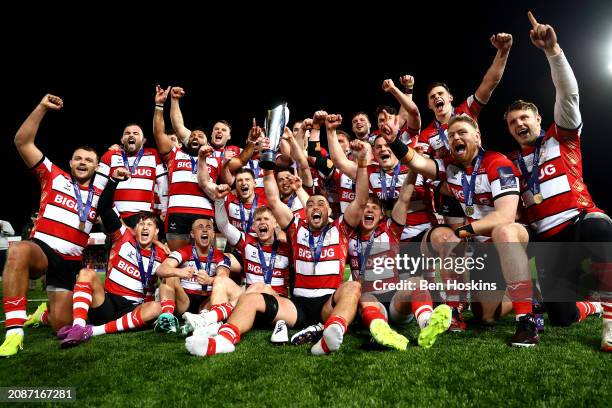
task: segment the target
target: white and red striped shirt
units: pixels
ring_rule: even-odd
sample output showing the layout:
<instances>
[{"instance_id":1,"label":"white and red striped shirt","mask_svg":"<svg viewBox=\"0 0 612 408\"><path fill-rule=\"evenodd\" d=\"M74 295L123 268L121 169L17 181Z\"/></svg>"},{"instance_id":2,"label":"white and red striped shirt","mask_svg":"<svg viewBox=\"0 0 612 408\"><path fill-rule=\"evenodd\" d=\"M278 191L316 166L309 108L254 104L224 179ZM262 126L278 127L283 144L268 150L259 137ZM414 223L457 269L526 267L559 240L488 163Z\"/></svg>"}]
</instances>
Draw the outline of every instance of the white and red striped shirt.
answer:
<instances>
[{"instance_id":1,"label":"white and red striped shirt","mask_svg":"<svg viewBox=\"0 0 612 408\"><path fill-rule=\"evenodd\" d=\"M94 194L89 212L83 228L81 228L74 186L70 175L55 165L48 158L44 157L39 163L32 168L41 185L41 193L39 215L34 224L30 237L38 239L44 242L63 258L67 260L81 260L83 251L87 244L90 232L96 220L97 214L96 209L101 190L94 186ZM89 193L89 189L79 185L82 203L84 209Z\"/></svg>"},{"instance_id":2,"label":"white and red striped shirt","mask_svg":"<svg viewBox=\"0 0 612 408\"><path fill-rule=\"evenodd\" d=\"M511 161L503 154L487 150L484 154L476 175L473 200L473 207L474 213L470 216L466 215L470 221L478 220L495 211L494 201L503 196L511 194L519 195L519 172ZM435 159L438 167L438 180L446 181L450 190L465 212L466 207L462 183L462 174L466 175L467 180L470 184L473 170L473 164L466 168L453 162L453 157L449 156L444 159Z\"/></svg>"},{"instance_id":3,"label":"white and red striped shirt","mask_svg":"<svg viewBox=\"0 0 612 408\"><path fill-rule=\"evenodd\" d=\"M527 175L523 175L520 186L522 199L526 207L527 221L540 237L547 238L559 232L583 211L590 212L602 212L594 203L592 198L583 179L582 170L582 157L580 147L580 128L575 130L565 130L553 124L545 134L541 147L539 161L539 185L543 200L540 204L535 204L532 193L529 189L526 181ZM521 153L528 172L532 172L535 147L523 147ZM518 151L514 151L508 157L518 166Z\"/></svg>"},{"instance_id":4,"label":"white and red striped shirt","mask_svg":"<svg viewBox=\"0 0 612 408\"><path fill-rule=\"evenodd\" d=\"M193 257L193 244L190 244L180 249L172 252L168 257L177 261L180 268L193 267L197 270L197 265ZM194 276L189 279L182 278L180 282L186 293L196 295L209 296L212 290L212 285L205 285L205 287L196 281L198 277ZM213 254L210 266L210 270L207 270L209 276L216 276L218 267L225 267L229 270L231 265L229 259L225 256L223 252L213 247ZM200 254L198 257L202 268L207 268L208 248L205 254Z\"/></svg>"},{"instance_id":5,"label":"white and red striped shirt","mask_svg":"<svg viewBox=\"0 0 612 408\"><path fill-rule=\"evenodd\" d=\"M198 157L193 157L174 147L163 159L167 162L169 183L168 194L168 214L180 213L197 214L206 217L214 217L214 211L211 202L206 196L203 190L199 187L197 177L197 170L192 172L192 160L197 161ZM216 158L208 157L206 161L211 180L216 181L219 172L220 164L220 159Z\"/></svg>"},{"instance_id":6,"label":"white and red striped shirt","mask_svg":"<svg viewBox=\"0 0 612 408\"><path fill-rule=\"evenodd\" d=\"M338 199L340 206L341 213L345 212L347 207L355 200L355 184L353 180L344 173L341 172L335 168L331 176L333 182L336 188L338 195Z\"/></svg>"},{"instance_id":7,"label":"white and red striped shirt","mask_svg":"<svg viewBox=\"0 0 612 408\"><path fill-rule=\"evenodd\" d=\"M431 209L426 204L425 199L425 190L423 186L423 177L418 174L408 211L406 215L406 223L401 238L402 242L407 241L431 227L430 220ZM368 166L368 175L370 186L370 194L376 195L384 204L385 198L382 190L381 167L377 164L372 164ZM393 202L397 201L402 186L409 170L406 166L400 164L400 168L392 198ZM391 185L394 172L394 168L384 171L387 192L385 193L391 195Z\"/></svg>"},{"instance_id":8,"label":"white and red striped shirt","mask_svg":"<svg viewBox=\"0 0 612 408\"><path fill-rule=\"evenodd\" d=\"M362 285L362 293L382 293L388 291L382 289L376 290L374 287L374 282L379 281L377 285L380 289L383 283L395 283L399 282L399 277L396 268L384 268L379 274L374 269L375 260L378 258L384 259L389 258L394 258L399 251L398 245L404 226L397 223L390 218L380 222L378 226L372 233L374 236L369 255L366 260L366 264L363 275L361 275L358 239L360 232L357 228L349 239L349 259L353 280L360 282ZM366 237L361 235L361 251L364 255L371 237Z\"/></svg>"},{"instance_id":9,"label":"white and red striped shirt","mask_svg":"<svg viewBox=\"0 0 612 408\"><path fill-rule=\"evenodd\" d=\"M259 245L258 239L251 236L242 234L241 238L235 246L236 250L240 253L243 259L243 270L246 277L246 283L249 285L260 282L265 283L259 255L258 247L260 247L263 253L266 264L269 267L273 246L271 245ZM289 278L290 246L287 243L279 242L276 254L273 272L270 284L275 291L282 296L287 296L288 292Z\"/></svg>"},{"instance_id":10,"label":"white and red striped shirt","mask_svg":"<svg viewBox=\"0 0 612 408\"><path fill-rule=\"evenodd\" d=\"M225 203L225 209L230 223L239 230L245 232L242 223L240 208L240 200L235 192L231 192L226 198ZM254 199L252 203L243 203L244 213L244 221L245 227L251 217L251 213L254 209L253 207ZM255 189L255 195L257 198L256 208L267 205L267 200L264 193L259 193ZM256 235L251 224L248 233L252 235Z\"/></svg>"},{"instance_id":11,"label":"white and red striped shirt","mask_svg":"<svg viewBox=\"0 0 612 408\"><path fill-rule=\"evenodd\" d=\"M238 157L242 150L242 149L237 146L229 145L231 146L225 146L219 149L218 149L211 145L213 149L212 153L212 157L217 158L221 158L221 159L225 158L225 152L230 151L234 152L234 157Z\"/></svg>"},{"instance_id":12,"label":"white and red striped shirt","mask_svg":"<svg viewBox=\"0 0 612 408\"><path fill-rule=\"evenodd\" d=\"M424 152L435 158L443 158L451 156L448 144L448 124L440 124L435 117L431 124L420 133L419 138L419 143L426 143L429 147L428 151ZM483 107L483 106L472 94L462 103L453 109L452 116L462 115L466 115L477 121L479 115ZM443 136L439 135L438 126L442 130L444 134Z\"/></svg>"},{"instance_id":13,"label":"white and red striped shirt","mask_svg":"<svg viewBox=\"0 0 612 408\"><path fill-rule=\"evenodd\" d=\"M295 270L295 284L293 294L299 297L318 297L333 293L339 287L343 280L344 267L346 263L348 243L348 239L353 229L341 219L336 219L329 224L322 245L319 261L315 264L314 255L310 250L309 237L313 235L315 249L323 230L310 232L307 221L302 220L299 224L292 223L287 230L288 239L291 243Z\"/></svg>"},{"instance_id":14,"label":"white and red striped shirt","mask_svg":"<svg viewBox=\"0 0 612 408\"><path fill-rule=\"evenodd\" d=\"M155 272L157 268L167 256L163 249L158 246L155 249L155 257L151 275L146 288L146 294L143 288L136 250L136 240L134 235L129 228L123 226L111 235L112 243L108 261L107 274L104 284L104 288L106 292L121 296L132 302L138 303L153 300L155 289L155 283L157 279ZM142 249L141 254L144 270L148 271L151 254L151 248L147 249Z\"/></svg>"},{"instance_id":15,"label":"white and red striped shirt","mask_svg":"<svg viewBox=\"0 0 612 408\"><path fill-rule=\"evenodd\" d=\"M144 148L142 156L130 179L119 183L114 196L114 204L122 219L144 211L152 213L155 209L155 194L158 190L160 208L166 204L162 201L167 195L167 173L159 157L157 150L152 148ZM110 176L116 168L126 167L122 155L122 151L116 150L109 150L101 157L95 181L96 188L104 189ZM129 166L133 168L139 154L127 157Z\"/></svg>"}]
</instances>

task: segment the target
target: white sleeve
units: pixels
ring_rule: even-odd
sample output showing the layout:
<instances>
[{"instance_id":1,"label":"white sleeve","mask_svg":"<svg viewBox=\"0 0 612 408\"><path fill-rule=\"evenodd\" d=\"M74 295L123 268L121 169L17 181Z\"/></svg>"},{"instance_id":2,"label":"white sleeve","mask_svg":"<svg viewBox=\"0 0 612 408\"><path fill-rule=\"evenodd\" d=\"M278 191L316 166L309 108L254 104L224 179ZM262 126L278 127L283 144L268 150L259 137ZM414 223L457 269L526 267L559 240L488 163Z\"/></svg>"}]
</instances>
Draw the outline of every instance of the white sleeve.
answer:
<instances>
[{"instance_id":1,"label":"white sleeve","mask_svg":"<svg viewBox=\"0 0 612 408\"><path fill-rule=\"evenodd\" d=\"M15 232L11 224L7 221L1 221L2 225L2 235L7 236L14 236L15 234Z\"/></svg>"},{"instance_id":2,"label":"white sleeve","mask_svg":"<svg viewBox=\"0 0 612 408\"><path fill-rule=\"evenodd\" d=\"M215 199L215 220L218 228L225 236L230 244L234 246L239 242L242 236L240 231L230 223L228 218L223 199Z\"/></svg>"},{"instance_id":3,"label":"white sleeve","mask_svg":"<svg viewBox=\"0 0 612 408\"><path fill-rule=\"evenodd\" d=\"M579 109L579 94L578 85L572 69L562 50L559 55L547 57L551 70L552 79L556 90L556 96L554 108L554 119L556 124L561 127L570 130L579 128L581 124L581 117Z\"/></svg>"}]
</instances>

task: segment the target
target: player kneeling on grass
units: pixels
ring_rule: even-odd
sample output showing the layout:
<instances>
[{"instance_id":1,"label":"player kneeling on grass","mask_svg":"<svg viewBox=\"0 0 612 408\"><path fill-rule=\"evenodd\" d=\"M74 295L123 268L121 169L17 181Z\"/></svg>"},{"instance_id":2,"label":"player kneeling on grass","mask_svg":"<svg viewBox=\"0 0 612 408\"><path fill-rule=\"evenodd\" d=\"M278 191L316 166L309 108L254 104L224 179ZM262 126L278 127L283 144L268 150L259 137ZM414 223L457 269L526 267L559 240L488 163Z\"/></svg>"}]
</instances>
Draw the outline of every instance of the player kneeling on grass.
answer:
<instances>
[{"instance_id":1,"label":"player kneeling on grass","mask_svg":"<svg viewBox=\"0 0 612 408\"><path fill-rule=\"evenodd\" d=\"M403 183L398 200L394 205L391 218L386 220L383 214L381 202L376 196L370 196L359 226L349 240L349 256L353 279L361 283L362 291L359 307L362 322L379 344L399 350L406 350L408 343L408 339L391 328L388 323L389 318L395 324L407 324L415 316L421 330L418 339L419 345L425 348L432 347L438 335L448 330L451 319L451 309L445 305L438 306L434 312L431 297L428 290L419 288L418 278L411 279L414 290L401 290L397 291L388 288L390 284L396 285L401 280L395 268L376 271L374 267L376 258L394 258L398 251L399 241L406 222L406 217L416 178L416 173L410 173Z\"/></svg>"},{"instance_id":2,"label":"player kneeling on grass","mask_svg":"<svg viewBox=\"0 0 612 408\"><path fill-rule=\"evenodd\" d=\"M263 323L270 323L284 320L289 327L300 328L322 321L325 325L322 338L312 347L311 352L316 355L327 354L340 348L347 326L355 317L360 294L360 284L356 282L342 282L347 253L348 238L352 230L358 225L361 214L367 202L368 192L366 143L356 141L352 149L360 159L358 172L356 197L346 210L343 218L331 221L329 217L331 210L325 197L316 195L309 198L306 205L306 219L295 225L293 211L280 199L277 185L271 170L265 171L264 186L269 205L278 223L287 233L288 241L292 245L295 273L295 283L293 297L289 299L268 294L246 294L241 296L228 322L219 329L218 335L213 337L193 336L186 339L186 348L192 354L202 356L233 352L240 336L252 328L256 319Z\"/></svg>"},{"instance_id":3,"label":"player kneeling on grass","mask_svg":"<svg viewBox=\"0 0 612 408\"><path fill-rule=\"evenodd\" d=\"M182 315L186 312L197 314L203 309L208 309L212 310L225 308L228 301L228 290L218 290L213 294L213 286L218 279L220 285L224 282L229 281L230 269L230 260L219 250L214 247L215 235L213 221L208 218L199 218L192 223L191 237L193 243L171 253L158 269L157 275L164 279L159 291L161 302L162 313L158 318L156 324L156 331L177 333L178 329L178 321L174 314ZM187 327L188 331L194 327Z\"/></svg>"},{"instance_id":4,"label":"player kneeling on grass","mask_svg":"<svg viewBox=\"0 0 612 408\"><path fill-rule=\"evenodd\" d=\"M468 116L455 116L448 124L448 137L451 155L444 159L428 159L418 154L411 148L403 144L396 136L398 126L390 121L383 127L382 133L393 151L412 170L418 172L431 179L445 181L451 194L459 201L469 222L455 230L443 226L435 229L438 243L456 243L461 239L472 237L482 242L493 242L496 246L503 274L517 319L516 331L510 340L511 345L524 347L533 346L540 341L532 311L532 286L527 257L524 248L528 241L528 231L521 225L514 222L519 202L519 193L518 170L508 158L498 152L486 151L482 148L479 128L476 122ZM436 241L431 231L423 239ZM515 243L515 245L503 245L508 243Z\"/></svg>"},{"instance_id":5,"label":"player kneeling on grass","mask_svg":"<svg viewBox=\"0 0 612 408\"><path fill-rule=\"evenodd\" d=\"M159 303L153 301L155 274L162 261L167 257L163 248L154 243L159 231L159 219L153 213L142 213L138 218L137 224L133 231L125 226L112 208L113 197L118 183L129 178L129 171L123 167L115 169L99 201L98 210L106 230L110 234L112 242L106 279L103 286L95 271L88 269L83 269L79 272L73 293L73 324L62 327L57 334L61 341L61 348L73 347L88 340L93 336L140 328L157 317L161 311ZM93 325L86 324L88 318Z\"/></svg>"}]
</instances>

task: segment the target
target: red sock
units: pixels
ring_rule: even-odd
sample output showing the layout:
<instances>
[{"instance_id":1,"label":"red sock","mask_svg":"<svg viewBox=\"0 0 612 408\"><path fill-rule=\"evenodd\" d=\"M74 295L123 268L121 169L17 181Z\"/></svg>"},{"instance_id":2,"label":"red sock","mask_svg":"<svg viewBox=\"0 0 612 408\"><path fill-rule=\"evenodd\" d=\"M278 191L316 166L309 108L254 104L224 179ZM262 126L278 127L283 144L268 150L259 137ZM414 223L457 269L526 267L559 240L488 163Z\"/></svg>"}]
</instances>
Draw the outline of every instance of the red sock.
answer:
<instances>
[{"instance_id":1,"label":"red sock","mask_svg":"<svg viewBox=\"0 0 612 408\"><path fill-rule=\"evenodd\" d=\"M612 301L608 302L603 302L601 303L603 311L603 319L606 320L612 320Z\"/></svg>"},{"instance_id":2,"label":"red sock","mask_svg":"<svg viewBox=\"0 0 612 408\"><path fill-rule=\"evenodd\" d=\"M342 329L343 335L347 330L347 326L346 321L343 317L336 315L331 315L325 323L324 328L325 329L329 327L329 326L333 324L337 324L342 327Z\"/></svg>"},{"instance_id":3,"label":"red sock","mask_svg":"<svg viewBox=\"0 0 612 408\"><path fill-rule=\"evenodd\" d=\"M27 301L25 295L20 297L6 297L3 299L3 303L6 319L5 326L7 330L12 329L21 329L25 323L27 319L26 309Z\"/></svg>"},{"instance_id":4,"label":"red sock","mask_svg":"<svg viewBox=\"0 0 612 408\"><path fill-rule=\"evenodd\" d=\"M369 329L370 325L374 319L383 319L386 323L387 319L377 306L367 306L362 309L361 314L362 321L365 327Z\"/></svg>"},{"instance_id":5,"label":"red sock","mask_svg":"<svg viewBox=\"0 0 612 408\"><path fill-rule=\"evenodd\" d=\"M508 294L511 300L514 311L517 316L528 314L532 313L532 304L533 288L532 279L527 280L508 283L507 286Z\"/></svg>"},{"instance_id":6,"label":"red sock","mask_svg":"<svg viewBox=\"0 0 612 408\"><path fill-rule=\"evenodd\" d=\"M238 328L234 325L229 323L225 323L219 328L218 335L222 336L233 344L237 344L240 340L240 332Z\"/></svg>"},{"instance_id":7,"label":"red sock","mask_svg":"<svg viewBox=\"0 0 612 408\"><path fill-rule=\"evenodd\" d=\"M73 292L73 324L85 326L88 312L92 302L92 294L93 292L91 283L87 282L77 282L74 287Z\"/></svg>"},{"instance_id":8,"label":"red sock","mask_svg":"<svg viewBox=\"0 0 612 408\"><path fill-rule=\"evenodd\" d=\"M135 310L124 315L118 319L104 324L104 332L108 334L109 333L121 332L126 330L139 328L143 326L144 322L141 317L141 312L139 308Z\"/></svg>"},{"instance_id":9,"label":"red sock","mask_svg":"<svg viewBox=\"0 0 612 408\"><path fill-rule=\"evenodd\" d=\"M161 302L162 313L168 313L173 314L175 309L175 301L170 299L163 299Z\"/></svg>"},{"instance_id":10,"label":"red sock","mask_svg":"<svg viewBox=\"0 0 612 408\"><path fill-rule=\"evenodd\" d=\"M417 321L418 321L420 315L425 312L433 312L432 300L429 291L417 288L411 293L411 310ZM448 307L452 307L450 303ZM459 302L456 303L459 304Z\"/></svg>"},{"instance_id":11,"label":"red sock","mask_svg":"<svg viewBox=\"0 0 612 408\"><path fill-rule=\"evenodd\" d=\"M41 316L40 320L43 325L48 325L48 310L45 310Z\"/></svg>"},{"instance_id":12,"label":"red sock","mask_svg":"<svg viewBox=\"0 0 612 408\"><path fill-rule=\"evenodd\" d=\"M590 302L576 302L576 307L577 307L580 314L578 322L582 322L587 316L594 314L596 310L594 305Z\"/></svg>"},{"instance_id":13,"label":"red sock","mask_svg":"<svg viewBox=\"0 0 612 408\"><path fill-rule=\"evenodd\" d=\"M455 288L460 280L458 275L452 271L442 270L441 273L441 277L445 284L446 303L449 307L454 308L458 307L460 304L460 291L455 289L449 289L449 283L453 282Z\"/></svg>"},{"instance_id":14,"label":"red sock","mask_svg":"<svg viewBox=\"0 0 612 408\"><path fill-rule=\"evenodd\" d=\"M217 321L217 322L222 321L224 321L228 319L234 307L229 303L225 303L221 304L215 305L211 307L210 311L216 313Z\"/></svg>"}]
</instances>

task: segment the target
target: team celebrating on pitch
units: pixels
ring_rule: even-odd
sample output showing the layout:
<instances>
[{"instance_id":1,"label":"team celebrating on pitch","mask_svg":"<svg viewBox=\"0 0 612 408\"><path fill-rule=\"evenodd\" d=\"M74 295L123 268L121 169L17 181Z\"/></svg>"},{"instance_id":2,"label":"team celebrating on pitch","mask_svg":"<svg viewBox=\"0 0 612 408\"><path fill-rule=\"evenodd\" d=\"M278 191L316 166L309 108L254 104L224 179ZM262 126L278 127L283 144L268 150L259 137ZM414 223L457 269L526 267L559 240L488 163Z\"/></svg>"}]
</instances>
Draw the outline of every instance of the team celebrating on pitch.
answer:
<instances>
[{"instance_id":1,"label":"team celebrating on pitch","mask_svg":"<svg viewBox=\"0 0 612 408\"><path fill-rule=\"evenodd\" d=\"M272 343L312 344L311 354L322 355L338 351L352 322L368 330L376 343L394 350L407 350L409 341L401 332L413 319L418 326L418 346L430 349L441 334L467 330L462 311L469 307L478 321L489 324L513 309L517 328L507 343L523 348L537 345L540 327L534 316L534 296L542 299L552 326L567 326L593 315L603 316L602 351L612 352L612 252L598 251L587 252L589 274L597 286L597 295L587 301L560 301L546 292L566 282L577 281L581 263L567 267L569 254L535 258L538 280L532 280L527 243L612 242L612 221L593 201L582 176L581 119L577 81L550 25L542 24L529 12L531 43L545 53L555 90L554 122L546 128L535 104L519 99L508 106L505 116L508 131L518 144L508 155L484 149L488 136L481 134L477 119L501 81L513 41L511 34L499 33L489 39L497 53L475 92L458 105L446 84L437 81L426 88L427 105L435 119L425 127L413 97L414 77L402 75L399 88L390 78L383 81L381 90L393 97L400 107L382 106L376 110L377 130L373 130L367 113L358 112L350 118L351 133L341 130L343 116L318 110L312 116L285 127L272 167L262 160L262 153L275 147L254 118L244 147L231 146L231 124L218 120L208 135L203 128L187 128L180 108L186 94L180 86L155 87L152 135L157 148L146 147L144 129L138 124L125 125L120 142L101 155L86 145L74 149L67 173L51 161L35 144L38 128L46 113L63 109L63 99L47 94L15 134L16 149L40 182L41 194L39 214L29 239L11 246L2 276L6 333L0 356L15 356L24 346L24 327L49 324L65 349L76 346L96 336L153 326L156 332L184 334L186 351L199 357L233 352L244 334L254 327L272 329ZM496 250L502 296L495 301L480 292L446 289L439 303L420 281L455 283L463 278L457 271L428 268L406 275L396 268L374 269L376 258L393 258L401 243L416 243L424 255L444 258L470 256L470 243L490 243ZM102 282L95 271L83 266L83 253L94 225L99 222L109 241L106 277ZM26 310L28 281L46 275L47 301L28 317ZM415 282L409 289L385 290L400 281ZM172 131L165 128L164 112L169 104ZM344 279L346 265L350 267L350 279ZM327 149L320 146L325 136Z\"/></svg>"}]
</instances>

